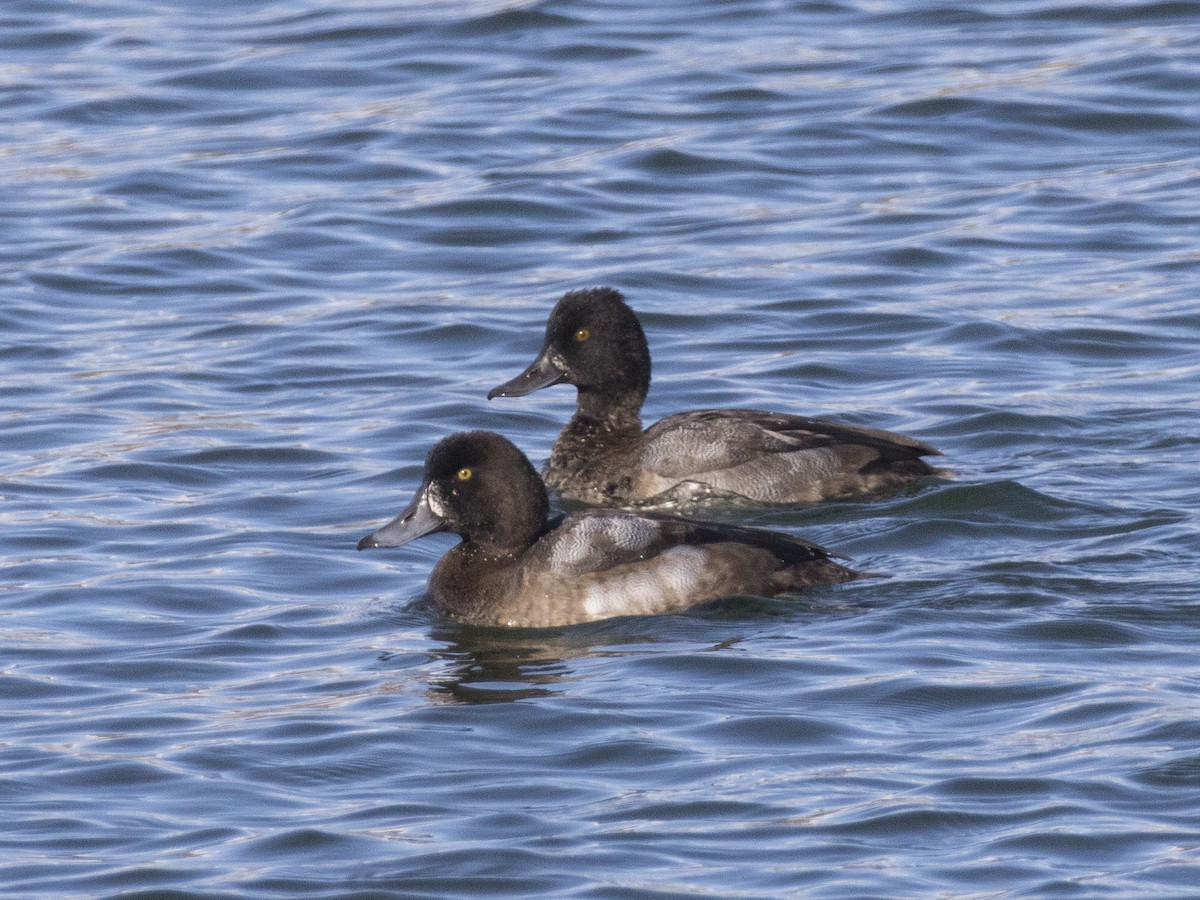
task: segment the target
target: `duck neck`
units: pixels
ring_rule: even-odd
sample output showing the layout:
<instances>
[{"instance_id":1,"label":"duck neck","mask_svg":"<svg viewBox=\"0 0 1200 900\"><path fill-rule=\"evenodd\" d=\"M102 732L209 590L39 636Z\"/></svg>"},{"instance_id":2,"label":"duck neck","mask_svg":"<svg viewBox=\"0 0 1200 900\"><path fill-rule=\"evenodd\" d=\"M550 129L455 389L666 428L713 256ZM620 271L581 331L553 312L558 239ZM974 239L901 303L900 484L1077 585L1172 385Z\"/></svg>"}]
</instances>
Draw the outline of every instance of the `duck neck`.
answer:
<instances>
[{"instance_id":1,"label":"duck neck","mask_svg":"<svg viewBox=\"0 0 1200 900\"><path fill-rule=\"evenodd\" d=\"M640 415L640 410L645 394L634 392L616 397L580 388L578 394L577 409L563 433L564 437L568 432L591 435L618 436L627 440L631 434L640 436L642 429Z\"/></svg>"},{"instance_id":2,"label":"duck neck","mask_svg":"<svg viewBox=\"0 0 1200 900\"><path fill-rule=\"evenodd\" d=\"M557 439L543 474L547 485L569 498L595 503L621 499L628 491L628 470L640 453L643 438L640 416L641 397L622 402L606 397L602 399L580 390L577 410Z\"/></svg>"}]
</instances>

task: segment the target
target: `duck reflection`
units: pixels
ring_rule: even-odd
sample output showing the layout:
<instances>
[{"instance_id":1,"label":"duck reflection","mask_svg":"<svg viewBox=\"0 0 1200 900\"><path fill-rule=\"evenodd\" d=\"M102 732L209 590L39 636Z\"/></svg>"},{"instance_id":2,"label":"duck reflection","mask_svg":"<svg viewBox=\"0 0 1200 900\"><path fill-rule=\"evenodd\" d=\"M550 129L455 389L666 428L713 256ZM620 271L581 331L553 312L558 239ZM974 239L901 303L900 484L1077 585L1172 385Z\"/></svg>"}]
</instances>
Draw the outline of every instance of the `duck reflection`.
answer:
<instances>
[{"instance_id":1,"label":"duck reflection","mask_svg":"<svg viewBox=\"0 0 1200 900\"><path fill-rule=\"evenodd\" d=\"M685 646L690 653L720 652L742 643L748 632L774 628L781 618L793 628L808 615L853 615L863 611L861 604L832 603L830 597L776 598L741 596L705 603L678 615L615 618L592 623L541 629L470 625L446 618L423 602L406 607L414 641L420 635L421 650L402 654L383 654L383 663L415 670L428 696L437 702L457 704L490 704L553 696L567 692L570 684L591 680L601 660L676 651Z\"/></svg>"},{"instance_id":2,"label":"duck reflection","mask_svg":"<svg viewBox=\"0 0 1200 900\"><path fill-rule=\"evenodd\" d=\"M518 629L465 625L444 620L435 626L431 636L445 646L433 656L447 662L450 668L430 681L430 692L450 702L473 704L506 702L554 695L560 692L555 687L580 678L571 663L579 659L628 651L629 644L646 644L655 642L652 636L614 627L609 623L553 629Z\"/></svg>"}]
</instances>

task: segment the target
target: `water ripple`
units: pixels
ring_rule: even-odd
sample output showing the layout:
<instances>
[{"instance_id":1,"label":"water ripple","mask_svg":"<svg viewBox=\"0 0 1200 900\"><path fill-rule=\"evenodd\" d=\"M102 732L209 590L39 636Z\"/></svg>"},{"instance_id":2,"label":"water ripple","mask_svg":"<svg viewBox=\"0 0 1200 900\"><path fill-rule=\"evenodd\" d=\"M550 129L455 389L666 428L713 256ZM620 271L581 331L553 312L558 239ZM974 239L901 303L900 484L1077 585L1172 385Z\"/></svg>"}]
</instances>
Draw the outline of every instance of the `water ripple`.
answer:
<instances>
[{"instance_id":1,"label":"water ripple","mask_svg":"<svg viewBox=\"0 0 1200 900\"><path fill-rule=\"evenodd\" d=\"M1193 896L1198 879L1195 576L1198 553L1196 241L1196 8L1184 2L896 4L705 2L678 9L614 0L250 4L234 16L209 4L20 2L0 10L0 122L3 425L0 683L5 688L0 875L14 896L831 896ZM713 405L775 409L909 432L943 449L944 474L885 502L733 514L733 518L819 539L881 576L795 598L735 598L677 615L535 632L461 628L422 600L428 571L452 542L443 535L384 555L355 554L354 540L408 501L428 446L454 429L493 427L542 460L574 404L568 387L488 404L486 391L529 363L554 298L587 283L619 286L643 317L655 361L647 418Z\"/></svg>"}]
</instances>

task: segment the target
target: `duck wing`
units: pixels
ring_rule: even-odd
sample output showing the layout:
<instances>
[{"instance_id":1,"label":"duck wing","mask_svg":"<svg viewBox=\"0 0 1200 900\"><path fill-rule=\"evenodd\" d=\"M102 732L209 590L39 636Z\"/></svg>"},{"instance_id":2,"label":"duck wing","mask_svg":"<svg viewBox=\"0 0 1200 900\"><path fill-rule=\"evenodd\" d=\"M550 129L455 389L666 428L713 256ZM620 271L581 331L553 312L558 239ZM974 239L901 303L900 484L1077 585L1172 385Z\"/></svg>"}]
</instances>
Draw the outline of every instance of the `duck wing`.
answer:
<instances>
[{"instance_id":1,"label":"duck wing","mask_svg":"<svg viewBox=\"0 0 1200 900\"><path fill-rule=\"evenodd\" d=\"M785 533L723 523L700 521L662 514L605 510L590 510L569 516L556 528L541 538L533 549L541 564L558 575L575 577L606 572L627 565L644 565L676 548L705 548L716 544L737 545L768 552L782 565L792 565L843 556L812 542Z\"/></svg>"},{"instance_id":2,"label":"duck wing","mask_svg":"<svg viewBox=\"0 0 1200 900\"><path fill-rule=\"evenodd\" d=\"M907 436L879 429L799 416L754 410L700 410L670 415L646 430L641 460L643 467L665 478L689 478L701 473L731 469L762 458L808 450L829 449L846 451L856 447L871 450L870 457L882 459L914 459L927 455L941 455L935 448Z\"/></svg>"}]
</instances>

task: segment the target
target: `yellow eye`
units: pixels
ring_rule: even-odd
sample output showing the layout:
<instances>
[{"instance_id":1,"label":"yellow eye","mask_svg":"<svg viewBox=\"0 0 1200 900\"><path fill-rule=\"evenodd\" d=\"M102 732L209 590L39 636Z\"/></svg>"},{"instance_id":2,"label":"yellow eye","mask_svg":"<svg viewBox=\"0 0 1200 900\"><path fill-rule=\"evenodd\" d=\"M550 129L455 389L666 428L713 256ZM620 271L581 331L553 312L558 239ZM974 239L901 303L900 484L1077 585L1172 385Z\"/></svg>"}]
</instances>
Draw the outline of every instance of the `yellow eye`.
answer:
<instances>
[{"instance_id":1,"label":"yellow eye","mask_svg":"<svg viewBox=\"0 0 1200 900\"><path fill-rule=\"evenodd\" d=\"M591 334L587 328L581 328L576 331L574 336L576 341L581 342L587 341Z\"/></svg>"},{"instance_id":2,"label":"yellow eye","mask_svg":"<svg viewBox=\"0 0 1200 900\"><path fill-rule=\"evenodd\" d=\"M467 467L459 469L455 476L461 481L465 481L471 478L473 474L473 471Z\"/></svg>"}]
</instances>

